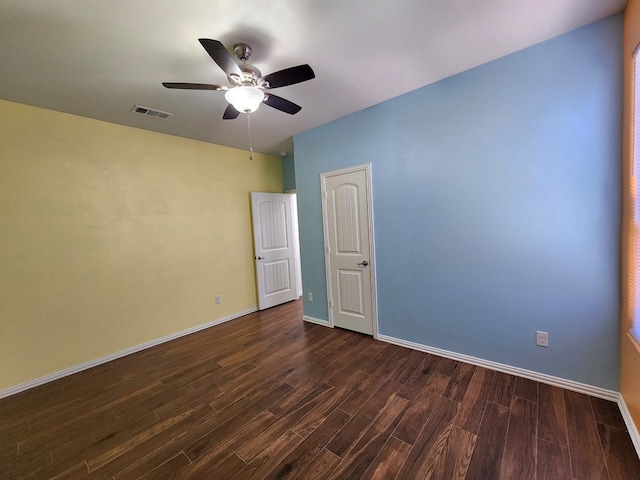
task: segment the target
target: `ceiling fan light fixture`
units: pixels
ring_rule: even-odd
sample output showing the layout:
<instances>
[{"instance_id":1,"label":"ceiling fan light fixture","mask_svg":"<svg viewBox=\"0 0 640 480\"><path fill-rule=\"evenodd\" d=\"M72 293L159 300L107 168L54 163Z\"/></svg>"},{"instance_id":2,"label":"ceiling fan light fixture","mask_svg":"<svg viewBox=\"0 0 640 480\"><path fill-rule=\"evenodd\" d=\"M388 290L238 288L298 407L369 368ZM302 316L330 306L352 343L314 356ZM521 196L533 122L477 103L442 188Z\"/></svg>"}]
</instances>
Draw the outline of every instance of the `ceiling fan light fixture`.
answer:
<instances>
[{"instance_id":1,"label":"ceiling fan light fixture","mask_svg":"<svg viewBox=\"0 0 640 480\"><path fill-rule=\"evenodd\" d=\"M264 99L265 96L263 91L257 87L249 86L237 86L228 90L225 94L225 99L239 112L250 113L256 111Z\"/></svg>"}]
</instances>

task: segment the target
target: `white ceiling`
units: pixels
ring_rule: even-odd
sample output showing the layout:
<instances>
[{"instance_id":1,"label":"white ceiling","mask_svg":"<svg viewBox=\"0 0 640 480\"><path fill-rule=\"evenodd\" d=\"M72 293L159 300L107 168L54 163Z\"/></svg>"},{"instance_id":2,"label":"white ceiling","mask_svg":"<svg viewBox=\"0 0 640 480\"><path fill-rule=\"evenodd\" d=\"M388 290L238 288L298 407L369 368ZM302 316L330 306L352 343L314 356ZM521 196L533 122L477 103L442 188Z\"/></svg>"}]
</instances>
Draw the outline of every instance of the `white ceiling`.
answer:
<instances>
[{"instance_id":1,"label":"white ceiling","mask_svg":"<svg viewBox=\"0 0 640 480\"><path fill-rule=\"evenodd\" d=\"M226 104L223 92L173 90L165 89L160 82L188 82L228 84L226 77L201 46L197 38L214 38L231 48L237 42L249 43L254 51L250 61L265 74L308 62L316 73L316 79L272 91L304 107L294 117L263 105L251 118L254 151L275 154L291 151L293 135L622 11L627 0L273 0L269 1L221 0L1 0L0 5L0 98L116 123L248 150L247 117L242 113L237 120L221 120ZM129 113L136 103L174 114L166 121Z\"/></svg>"}]
</instances>

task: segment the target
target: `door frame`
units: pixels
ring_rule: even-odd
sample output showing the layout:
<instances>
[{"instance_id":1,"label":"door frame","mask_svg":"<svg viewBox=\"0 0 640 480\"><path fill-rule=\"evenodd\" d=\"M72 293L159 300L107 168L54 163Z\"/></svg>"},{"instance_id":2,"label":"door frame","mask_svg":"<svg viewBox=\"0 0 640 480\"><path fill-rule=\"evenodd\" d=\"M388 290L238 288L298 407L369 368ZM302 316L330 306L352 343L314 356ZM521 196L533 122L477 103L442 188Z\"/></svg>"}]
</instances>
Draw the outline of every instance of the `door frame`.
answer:
<instances>
[{"instance_id":1,"label":"door frame","mask_svg":"<svg viewBox=\"0 0 640 480\"><path fill-rule=\"evenodd\" d=\"M297 298L303 297L303 291L301 267L301 258L300 249L299 230L298 207L297 192L295 188L291 190L287 190L283 193L291 195L292 225L293 231L295 271L296 277L296 282Z\"/></svg>"},{"instance_id":2,"label":"door frame","mask_svg":"<svg viewBox=\"0 0 640 480\"><path fill-rule=\"evenodd\" d=\"M364 171L366 184L366 200L367 204L369 251L369 272L371 287L371 303L373 338L378 339L377 291L376 284L376 270L374 236L372 180L371 171L371 163L366 163L361 165L320 173L321 185L322 207L323 228L327 301L329 326L334 329L333 307L331 277L331 268L329 250L329 240L327 196L326 185L327 178L344 174L360 171Z\"/></svg>"}]
</instances>

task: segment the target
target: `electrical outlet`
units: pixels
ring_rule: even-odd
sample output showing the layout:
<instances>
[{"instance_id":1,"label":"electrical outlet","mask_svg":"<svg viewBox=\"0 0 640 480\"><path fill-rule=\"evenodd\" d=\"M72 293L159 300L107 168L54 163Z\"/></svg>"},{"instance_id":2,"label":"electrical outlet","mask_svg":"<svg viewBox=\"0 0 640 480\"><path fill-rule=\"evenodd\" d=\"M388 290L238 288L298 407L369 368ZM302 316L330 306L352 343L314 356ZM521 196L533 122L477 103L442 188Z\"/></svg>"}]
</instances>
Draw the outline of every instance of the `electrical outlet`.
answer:
<instances>
[{"instance_id":1,"label":"electrical outlet","mask_svg":"<svg viewBox=\"0 0 640 480\"><path fill-rule=\"evenodd\" d=\"M215 299L216 304L221 304L222 302L221 295L217 295L216 294Z\"/></svg>"},{"instance_id":2,"label":"electrical outlet","mask_svg":"<svg viewBox=\"0 0 640 480\"><path fill-rule=\"evenodd\" d=\"M545 347L549 347L549 345L548 332L538 331L536 331L536 345L538 346Z\"/></svg>"},{"instance_id":3,"label":"electrical outlet","mask_svg":"<svg viewBox=\"0 0 640 480\"><path fill-rule=\"evenodd\" d=\"M313 302L313 294L312 292L308 292L307 297L309 302Z\"/></svg>"}]
</instances>

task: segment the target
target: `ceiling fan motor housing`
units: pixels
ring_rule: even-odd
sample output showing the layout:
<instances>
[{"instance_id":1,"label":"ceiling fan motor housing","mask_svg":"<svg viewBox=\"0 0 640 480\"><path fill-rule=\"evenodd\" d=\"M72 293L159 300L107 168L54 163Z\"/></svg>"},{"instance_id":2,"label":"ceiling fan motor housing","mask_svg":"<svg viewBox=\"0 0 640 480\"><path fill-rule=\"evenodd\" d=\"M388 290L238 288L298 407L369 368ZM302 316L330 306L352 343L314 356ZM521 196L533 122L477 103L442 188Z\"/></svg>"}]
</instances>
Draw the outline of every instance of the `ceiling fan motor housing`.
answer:
<instances>
[{"instance_id":1,"label":"ceiling fan motor housing","mask_svg":"<svg viewBox=\"0 0 640 480\"><path fill-rule=\"evenodd\" d=\"M242 63L238 65L242 75L240 79L236 74L229 74L228 77L231 83L238 85L257 86L262 76L260 70L256 67L250 64L246 63Z\"/></svg>"}]
</instances>

